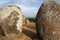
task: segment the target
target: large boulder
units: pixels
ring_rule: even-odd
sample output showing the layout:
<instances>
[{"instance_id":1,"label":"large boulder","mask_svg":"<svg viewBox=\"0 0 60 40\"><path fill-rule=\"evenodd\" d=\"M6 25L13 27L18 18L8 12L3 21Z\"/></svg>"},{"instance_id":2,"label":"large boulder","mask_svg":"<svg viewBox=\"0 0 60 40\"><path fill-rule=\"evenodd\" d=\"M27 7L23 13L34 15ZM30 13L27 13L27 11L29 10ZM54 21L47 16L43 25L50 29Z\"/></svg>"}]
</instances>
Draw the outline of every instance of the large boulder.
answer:
<instances>
[{"instance_id":1,"label":"large boulder","mask_svg":"<svg viewBox=\"0 0 60 40\"><path fill-rule=\"evenodd\" d=\"M9 36L7 35L14 36L16 34L17 35L21 33L22 33L23 18L22 13L22 12L20 8L16 6L6 6L1 8L0 9L0 34L4 35L5 36Z\"/></svg>"},{"instance_id":2,"label":"large boulder","mask_svg":"<svg viewBox=\"0 0 60 40\"><path fill-rule=\"evenodd\" d=\"M60 40L60 5L57 3L53 1L48 1L50 2L43 3L39 10L37 14L36 21L36 27L37 33L40 39L43 40Z\"/></svg>"}]
</instances>

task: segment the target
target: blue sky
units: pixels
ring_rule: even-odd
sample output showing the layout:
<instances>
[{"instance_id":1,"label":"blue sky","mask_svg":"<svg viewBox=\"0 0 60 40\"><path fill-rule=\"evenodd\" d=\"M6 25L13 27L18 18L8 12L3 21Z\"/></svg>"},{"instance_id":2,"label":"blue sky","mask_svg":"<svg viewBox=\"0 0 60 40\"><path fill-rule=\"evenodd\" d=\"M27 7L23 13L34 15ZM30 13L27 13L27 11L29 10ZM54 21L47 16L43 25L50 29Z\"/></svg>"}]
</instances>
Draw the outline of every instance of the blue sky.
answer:
<instances>
[{"instance_id":1,"label":"blue sky","mask_svg":"<svg viewBox=\"0 0 60 40\"><path fill-rule=\"evenodd\" d=\"M23 13L25 17L36 17L36 15L38 11L38 10L41 5L43 1L44 0L0 0L0 7L8 5L16 5L20 7L22 11L22 13Z\"/></svg>"}]
</instances>

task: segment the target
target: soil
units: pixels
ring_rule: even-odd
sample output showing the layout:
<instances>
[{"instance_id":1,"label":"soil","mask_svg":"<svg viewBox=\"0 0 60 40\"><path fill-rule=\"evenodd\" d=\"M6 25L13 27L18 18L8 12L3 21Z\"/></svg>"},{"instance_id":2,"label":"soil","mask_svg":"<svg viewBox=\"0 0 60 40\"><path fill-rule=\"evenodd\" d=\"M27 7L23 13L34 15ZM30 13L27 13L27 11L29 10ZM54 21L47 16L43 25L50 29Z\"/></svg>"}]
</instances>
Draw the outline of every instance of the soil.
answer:
<instances>
[{"instance_id":1,"label":"soil","mask_svg":"<svg viewBox=\"0 0 60 40\"><path fill-rule=\"evenodd\" d=\"M24 40L39 40L36 32L35 23L31 22L33 23L29 23L28 26L24 26L23 29L23 34L24 34L21 39Z\"/></svg>"}]
</instances>

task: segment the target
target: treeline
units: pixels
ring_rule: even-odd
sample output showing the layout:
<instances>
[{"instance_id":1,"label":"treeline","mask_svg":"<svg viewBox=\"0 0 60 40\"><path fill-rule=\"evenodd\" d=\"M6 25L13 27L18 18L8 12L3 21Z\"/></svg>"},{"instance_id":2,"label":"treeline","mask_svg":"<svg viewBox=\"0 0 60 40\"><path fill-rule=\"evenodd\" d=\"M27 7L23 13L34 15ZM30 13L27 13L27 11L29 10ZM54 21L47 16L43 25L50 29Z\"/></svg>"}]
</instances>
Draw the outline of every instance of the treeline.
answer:
<instances>
[{"instance_id":1,"label":"treeline","mask_svg":"<svg viewBox=\"0 0 60 40\"><path fill-rule=\"evenodd\" d=\"M28 18L30 22L35 22L35 18Z\"/></svg>"}]
</instances>

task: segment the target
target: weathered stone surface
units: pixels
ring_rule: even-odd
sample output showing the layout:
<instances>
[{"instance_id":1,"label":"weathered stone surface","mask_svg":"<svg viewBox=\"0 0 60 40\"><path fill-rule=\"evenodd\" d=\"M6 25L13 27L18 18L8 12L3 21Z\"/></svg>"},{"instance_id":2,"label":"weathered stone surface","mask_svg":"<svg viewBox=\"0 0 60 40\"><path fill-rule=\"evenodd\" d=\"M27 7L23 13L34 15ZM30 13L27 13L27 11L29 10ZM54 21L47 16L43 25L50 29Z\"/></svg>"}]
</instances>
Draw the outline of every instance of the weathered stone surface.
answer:
<instances>
[{"instance_id":1,"label":"weathered stone surface","mask_svg":"<svg viewBox=\"0 0 60 40\"><path fill-rule=\"evenodd\" d=\"M3 36L9 36L7 35L14 36L22 33L22 27L23 23L22 25L23 21L23 20L22 16L23 18L21 10L19 7L15 6L8 6L0 8L0 28L1 34L5 35Z\"/></svg>"},{"instance_id":2,"label":"weathered stone surface","mask_svg":"<svg viewBox=\"0 0 60 40\"><path fill-rule=\"evenodd\" d=\"M41 40L60 40L60 5L58 3L51 1L50 1L46 3L43 3L41 7L38 12L36 19L36 25L37 33L39 36Z\"/></svg>"},{"instance_id":3,"label":"weathered stone surface","mask_svg":"<svg viewBox=\"0 0 60 40\"><path fill-rule=\"evenodd\" d=\"M27 26L30 22L24 15L23 18L23 26Z\"/></svg>"}]
</instances>

